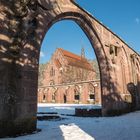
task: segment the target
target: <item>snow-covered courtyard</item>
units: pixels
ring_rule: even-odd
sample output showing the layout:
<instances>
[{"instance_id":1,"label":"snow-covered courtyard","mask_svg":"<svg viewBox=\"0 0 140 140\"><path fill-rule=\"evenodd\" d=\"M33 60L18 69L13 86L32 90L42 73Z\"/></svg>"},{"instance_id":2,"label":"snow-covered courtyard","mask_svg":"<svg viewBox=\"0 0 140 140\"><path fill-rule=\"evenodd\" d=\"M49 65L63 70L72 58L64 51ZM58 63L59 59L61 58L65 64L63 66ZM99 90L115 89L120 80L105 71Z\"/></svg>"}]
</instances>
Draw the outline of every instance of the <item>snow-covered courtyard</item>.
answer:
<instances>
[{"instance_id":1,"label":"snow-covered courtyard","mask_svg":"<svg viewBox=\"0 0 140 140\"><path fill-rule=\"evenodd\" d=\"M138 111L121 116L117 117L96 117L90 118L92 117L87 117L81 118L83 117L66 116L65 114L73 115L74 113L75 107L80 107L93 108L93 106L91 105L63 105L43 104L45 105L41 104L38 107L38 112L58 112L58 114L64 114L60 116L65 119L59 120L39 121L38 122L38 128L42 129L42 131L35 134L23 136L15 138L10 138L0 139L3 140L140 140L140 111ZM97 108L101 106L95 106Z\"/></svg>"}]
</instances>

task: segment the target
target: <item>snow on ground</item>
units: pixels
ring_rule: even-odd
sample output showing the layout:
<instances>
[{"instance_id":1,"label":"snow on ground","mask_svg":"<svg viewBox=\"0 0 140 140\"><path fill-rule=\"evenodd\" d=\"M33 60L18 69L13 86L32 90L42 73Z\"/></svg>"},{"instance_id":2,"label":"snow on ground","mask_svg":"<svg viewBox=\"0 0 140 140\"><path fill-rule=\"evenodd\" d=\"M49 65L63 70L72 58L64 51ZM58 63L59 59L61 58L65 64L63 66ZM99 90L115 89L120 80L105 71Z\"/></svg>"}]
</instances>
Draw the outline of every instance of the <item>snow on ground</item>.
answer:
<instances>
[{"instance_id":1,"label":"snow on ground","mask_svg":"<svg viewBox=\"0 0 140 140\"><path fill-rule=\"evenodd\" d=\"M52 121L38 121L38 128L40 128L43 130L40 132L35 134L14 138L10 138L0 139L3 140L140 140L140 111L135 112L131 113L121 116L117 117L93 117L95 118L88 117L84 118L80 117L66 116L61 116L67 118L59 121L50 120ZM50 112L52 112L51 108L55 108L56 112L58 106L59 106L59 107L58 111L63 112L64 112L64 105L62 105L62 111L60 108L60 105L50 105L49 106L45 107L50 109ZM71 105L65 105L65 112L66 110L66 106L68 107L68 110L73 110L71 109L76 107L74 105L70 106ZM41 104L39 110L46 110L43 104L41 109Z\"/></svg>"},{"instance_id":2,"label":"snow on ground","mask_svg":"<svg viewBox=\"0 0 140 140\"><path fill-rule=\"evenodd\" d=\"M101 108L101 105L84 104L38 104L38 112L57 112L59 114L65 114L74 115L75 113L75 108L85 108L89 109L94 108Z\"/></svg>"}]
</instances>

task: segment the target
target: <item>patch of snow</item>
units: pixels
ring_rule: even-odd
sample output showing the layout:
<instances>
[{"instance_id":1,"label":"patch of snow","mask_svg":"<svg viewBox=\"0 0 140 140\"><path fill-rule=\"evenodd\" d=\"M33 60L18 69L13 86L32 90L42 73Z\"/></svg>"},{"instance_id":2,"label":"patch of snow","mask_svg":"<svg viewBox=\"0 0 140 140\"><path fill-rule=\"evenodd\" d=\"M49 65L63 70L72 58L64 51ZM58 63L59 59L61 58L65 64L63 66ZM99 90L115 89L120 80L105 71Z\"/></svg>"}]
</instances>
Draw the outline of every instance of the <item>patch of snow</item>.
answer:
<instances>
[{"instance_id":1,"label":"patch of snow","mask_svg":"<svg viewBox=\"0 0 140 140\"><path fill-rule=\"evenodd\" d=\"M66 125L62 125L60 126L62 133L63 131L63 136L65 140L96 140L91 136L89 135L84 131L76 125L73 123L72 124Z\"/></svg>"},{"instance_id":2,"label":"patch of snow","mask_svg":"<svg viewBox=\"0 0 140 140\"><path fill-rule=\"evenodd\" d=\"M38 104L38 112L49 112L47 113L52 112L58 112L56 113L61 114L74 115L75 113L75 108L88 109L99 108L100 110L101 106L101 105L84 104Z\"/></svg>"},{"instance_id":3,"label":"patch of snow","mask_svg":"<svg viewBox=\"0 0 140 140\"><path fill-rule=\"evenodd\" d=\"M14 138L10 138L0 139L3 140L140 140L140 110L136 112L130 113L122 116L114 117L97 117L99 118L93 117L87 117L81 118L83 117L63 116L63 117L67 118L59 121L52 121L54 120L48 121L38 121L37 125L42 131L38 133L30 135ZM54 105L49 107L51 108L50 109L54 107L59 107ZM47 107L47 111L49 109L48 105ZM69 111L69 107L68 105L68 109ZM61 109L58 110L61 111Z\"/></svg>"}]
</instances>

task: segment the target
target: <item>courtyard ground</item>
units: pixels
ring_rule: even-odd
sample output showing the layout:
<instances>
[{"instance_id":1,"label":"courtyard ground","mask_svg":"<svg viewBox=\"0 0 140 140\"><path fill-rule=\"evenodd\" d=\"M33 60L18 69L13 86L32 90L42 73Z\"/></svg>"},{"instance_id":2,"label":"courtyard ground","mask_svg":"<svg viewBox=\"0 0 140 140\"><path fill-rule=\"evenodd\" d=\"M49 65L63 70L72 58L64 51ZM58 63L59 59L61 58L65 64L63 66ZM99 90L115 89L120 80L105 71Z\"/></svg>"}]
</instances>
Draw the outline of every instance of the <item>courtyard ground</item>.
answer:
<instances>
[{"instance_id":1,"label":"courtyard ground","mask_svg":"<svg viewBox=\"0 0 140 140\"><path fill-rule=\"evenodd\" d=\"M65 114L73 115L75 107L89 108L93 108L93 106L89 105L64 105L56 104L58 105L48 104L43 104L45 105L40 104L38 107L38 112L57 112L60 114L64 114L59 116L65 119L60 120L40 121L38 121L38 128L42 129L42 131L35 134L14 138L10 138L0 139L3 140L140 140L140 111L138 111L121 116L115 117L92 117L94 118L89 117L81 118L83 117L66 116ZM97 108L101 106L95 106Z\"/></svg>"}]
</instances>

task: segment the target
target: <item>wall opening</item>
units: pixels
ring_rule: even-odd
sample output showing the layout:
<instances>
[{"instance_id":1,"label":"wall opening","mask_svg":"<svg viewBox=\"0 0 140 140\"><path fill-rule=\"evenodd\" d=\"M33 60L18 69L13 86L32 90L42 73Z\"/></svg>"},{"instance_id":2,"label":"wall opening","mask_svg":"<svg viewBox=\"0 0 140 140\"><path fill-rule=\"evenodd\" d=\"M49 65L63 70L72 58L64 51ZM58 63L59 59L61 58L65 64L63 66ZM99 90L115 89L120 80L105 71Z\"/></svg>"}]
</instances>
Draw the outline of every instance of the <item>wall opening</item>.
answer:
<instances>
[{"instance_id":1,"label":"wall opening","mask_svg":"<svg viewBox=\"0 0 140 140\"><path fill-rule=\"evenodd\" d=\"M89 41L87 37L80 27L74 22L70 20L65 20L57 22L53 25L47 33L44 39L41 48L40 54L39 75L38 89L42 92L38 92L38 103L42 103L43 94L45 94L46 103L77 104L84 104L101 105L101 89L100 76L100 72L98 64L94 50ZM55 101L51 98L55 98ZM52 83L53 80L53 85Z\"/></svg>"}]
</instances>

